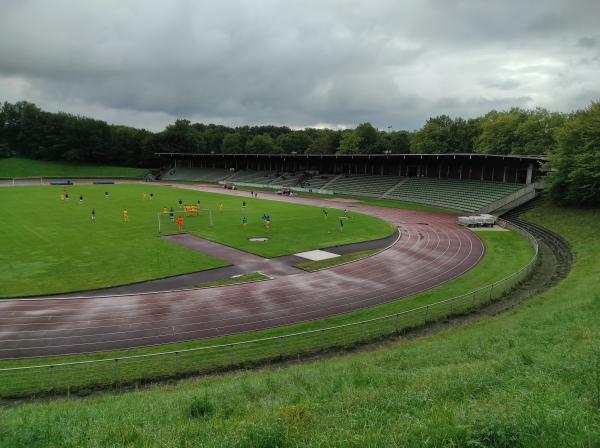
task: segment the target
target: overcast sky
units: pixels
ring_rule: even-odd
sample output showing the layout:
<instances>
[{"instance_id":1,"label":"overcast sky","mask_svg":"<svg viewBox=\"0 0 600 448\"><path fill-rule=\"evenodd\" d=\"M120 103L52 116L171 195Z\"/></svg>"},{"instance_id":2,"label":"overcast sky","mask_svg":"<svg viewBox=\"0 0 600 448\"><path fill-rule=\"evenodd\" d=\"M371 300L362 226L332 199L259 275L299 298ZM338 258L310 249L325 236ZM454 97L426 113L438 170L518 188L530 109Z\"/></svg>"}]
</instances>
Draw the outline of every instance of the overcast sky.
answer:
<instances>
[{"instance_id":1,"label":"overcast sky","mask_svg":"<svg viewBox=\"0 0 600 448\"><path fill-rule=\"evenodd\" d=\"M50 111L64 111L158 131L177 118L231 125L250 124L280 124L298 128L308 126L351 127L366 120L380 128L419 129L428 117L443 114L471 117L496 109L541 107L568 112L600 99L600 0L510 0L318 1L139 0L0 0L0 101L29 100Z\"/></svg>"}]
</instances>

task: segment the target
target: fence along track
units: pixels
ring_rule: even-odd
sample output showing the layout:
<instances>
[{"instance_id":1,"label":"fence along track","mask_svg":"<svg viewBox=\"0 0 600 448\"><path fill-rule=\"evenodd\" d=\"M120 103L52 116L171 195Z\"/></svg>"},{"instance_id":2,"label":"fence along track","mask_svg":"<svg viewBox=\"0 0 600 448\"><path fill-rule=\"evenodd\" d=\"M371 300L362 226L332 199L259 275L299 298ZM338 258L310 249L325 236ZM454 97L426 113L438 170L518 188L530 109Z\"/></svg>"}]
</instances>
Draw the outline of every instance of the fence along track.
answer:
<instances>
[{"instance_id":1,"label":"fence along track","mask_svg":"<svg viewBox=\"0 0 600 448\"><path fill-rule=\"evenodd\" d=\"M87 391L91 389L108 388L192 375L260 364L275 360L314 354L328 350L348 348L388 336L399 334L409 329L451 316L465 313L501 297L531 275L538 263L538 241L528 230L505 220L508 227L523 235L534 249L534 255L526 265L516 272L501 280L461 295L409 310L351 323L272 337L254 339L246 341L173 351L102 359L0 369L0 398L13 398Z\"/></svg>"}]
</instances>

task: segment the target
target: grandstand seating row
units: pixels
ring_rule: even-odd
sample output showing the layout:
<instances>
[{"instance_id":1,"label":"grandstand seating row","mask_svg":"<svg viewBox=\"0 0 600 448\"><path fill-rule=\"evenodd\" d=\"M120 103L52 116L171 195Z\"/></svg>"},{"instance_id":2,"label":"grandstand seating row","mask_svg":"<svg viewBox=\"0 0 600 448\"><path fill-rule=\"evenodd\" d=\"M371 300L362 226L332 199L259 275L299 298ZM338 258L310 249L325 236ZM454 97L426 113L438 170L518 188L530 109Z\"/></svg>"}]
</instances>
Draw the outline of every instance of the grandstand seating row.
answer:
<instances>
[{"instance_id":1,"label":"grandstand seating row","mask_svg":"<svg viewBox=\"0 0 600 448\"><path fill-rule=\"evenodd\" d=\"M161 176L161 180L185 180L190 181L217 182L225 179L231 176L232 174L229 170L223 169L199 168L188 168L178 167L176 168L172 168L167 172Z\"/></svg>"},{"instance_id":2,"label":"grandstand seating row","mask_svg":"<svg viewBox=\"0 0 600 448\"><path fill-rule=\"evenodd\" d=\"M475 212L492 203L520 189L524 185L518 184L482 181L441 179L420 177L421 178L407 178L405 182L399 185L387 194L386 198L404 201L421 203L471 212Z\"/></svg>"},{"instance_id":3,"label":"grandstand seating row","mask_svg":"<svg viewBox=\"0 0 600 448\"><path fill-rule=\"evenodd\" d=\"M268 171L240 170L234 173L225 169L195 168L173 168L163 175L163 180L186 180L208 182L228 181L233 183L239 182L290 187L301 185L314 190L323 188L338 194L372 197L381 197L403 201L419 203L469 212L476 212L496 201L522 188L522 184L485 181L462 180L421 177L378 176L370 175L343 175L321 174L310 177L300 173L276 173Z\"/></svg>"},{"instance_id":4,"label":"grandstand seating row","mask_svg":"<svg viewBox=\"0 0 600 448\"><path fill-rule=\"evenodd\" d=\"M360 195L374 197L379 197L404 179L396 176L377 176L361 175L359 176L340 176L334 179L331 183L327 185L327 189L331 190L337 193L342 193L352 195Z\"/></svg>"}]
</instances>

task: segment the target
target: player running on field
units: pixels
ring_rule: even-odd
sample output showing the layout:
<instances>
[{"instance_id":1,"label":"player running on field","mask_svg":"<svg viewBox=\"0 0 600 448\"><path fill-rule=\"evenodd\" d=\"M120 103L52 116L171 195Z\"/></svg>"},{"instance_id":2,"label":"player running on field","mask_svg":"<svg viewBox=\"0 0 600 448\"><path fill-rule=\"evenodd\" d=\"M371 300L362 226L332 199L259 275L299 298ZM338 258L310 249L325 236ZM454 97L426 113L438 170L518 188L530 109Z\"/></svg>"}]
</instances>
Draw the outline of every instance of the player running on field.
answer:
<instances>
[{"instance_id":1,"label":"player running on field","mask_svg":"<svg viewBox=\"0 0 600 448\"><path fill-rule=\"evenodd\" d=\"M178 226L178 230L181 231L183 230L183 217L180 215L179 214L177 221Z\"/></svg>"},{"instance_id":2,"label":"player running on field","mask_svg":"<svg viewBox=\"0 0 600 448\"><path fill-rule=\"evenodd\" d=\"M109 198L109 194L108 191L105 191L104 194L104 198L107 199Z\"/></svg>"},{"instance_id":3,"label":"player running on field","mask_svg":"<svg viewBox=\"0 0 600 448\"><path fill-rule=\"evenodd\" d=\"M82 204L83 204L84 200L83 196L81 194L79 198L79 203Z\"/></svg>"},{"instance_id":4,"label":"player running on field","mask_svg":"<svg viewBox=\"0 0 600 448\"><path fill-rule=\"evenodd\" d=\"M169 211L170 222L173 223L174 221L174 211L172 207L171 207Z\"/></svg>"},{"instance_id":5,"label":"player running on field","mask_svg":"<svg viewBox=\"0 0 600 448\"><path fill-rule=\"evenodd\" d=\"M91 212L91 218L92 222L95 222L96 216L95 208L93 208Z\"/></svg>"},{"instance_id":6,"label":"player running on field","mask_svg":"<svg viewBox=\"0 0 600 448\"><path fill-rule=\"evenodd\" d=\"M123 212L123 218L125 222L128 222L128 213L127 209L124 209Z\"/></svg>"},{"instance_id":7,"label":"player running on field","mask_svg":"<svg viewBox=\"0 0 600 448\"><path fill-rule=\"evenodd\" d=\"M248 225L248 220L246 216L245 215L242 219L242 223L244 231L247 231Z\"/></svg>"},{"instance_id":8,"label":"player running on field","mask_svg":"<svg viewBox=\"0 0 600 448\"><path fill-rule=\"evenodd\" d=\"M61 194L60 197L61 203L64 203L65 199L65 198L64 194Z\"/></svg>"}]
</instances>

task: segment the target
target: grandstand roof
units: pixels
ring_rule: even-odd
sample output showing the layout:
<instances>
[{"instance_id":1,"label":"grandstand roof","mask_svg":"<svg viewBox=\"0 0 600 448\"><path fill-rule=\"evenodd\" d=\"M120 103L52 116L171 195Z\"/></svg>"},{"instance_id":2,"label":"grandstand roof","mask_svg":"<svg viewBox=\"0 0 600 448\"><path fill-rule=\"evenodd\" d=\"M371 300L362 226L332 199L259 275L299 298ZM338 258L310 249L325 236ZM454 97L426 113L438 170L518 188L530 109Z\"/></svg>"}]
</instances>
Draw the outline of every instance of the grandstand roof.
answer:
<instances>
[{"instance_id":1,"label":"grandstand roof","mask_svg":"<svg viewBox=\"0 0 600 448\"><path fill-rule=\"evenodd\" d=\"M543 162L548 160L547 156L541 155L506 155L463 153L437 154L295 154L291 153L281 154L256 154L240 153L236 154L210 153L193 153L173 152L167 153L163 152L155 153L156 157L181 158L224 157L245 157L268 158L317 158L321 159L325 158L348 159L376 159L380 158L400 160L401 159L472 159L480 160L484 159L501 160L511 160Z\"/></svg>"}]
</instances>

